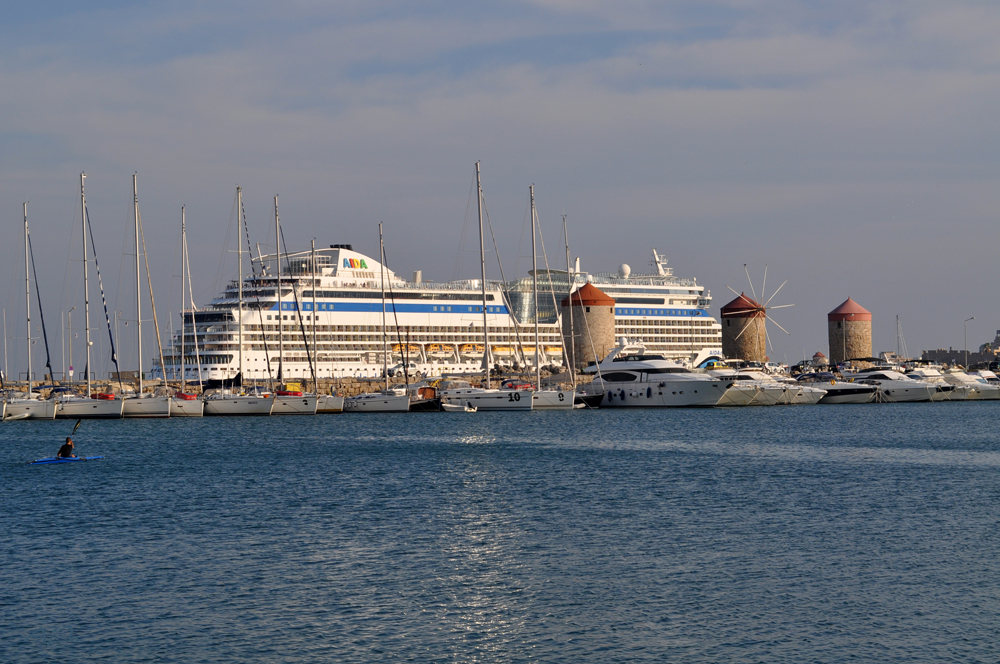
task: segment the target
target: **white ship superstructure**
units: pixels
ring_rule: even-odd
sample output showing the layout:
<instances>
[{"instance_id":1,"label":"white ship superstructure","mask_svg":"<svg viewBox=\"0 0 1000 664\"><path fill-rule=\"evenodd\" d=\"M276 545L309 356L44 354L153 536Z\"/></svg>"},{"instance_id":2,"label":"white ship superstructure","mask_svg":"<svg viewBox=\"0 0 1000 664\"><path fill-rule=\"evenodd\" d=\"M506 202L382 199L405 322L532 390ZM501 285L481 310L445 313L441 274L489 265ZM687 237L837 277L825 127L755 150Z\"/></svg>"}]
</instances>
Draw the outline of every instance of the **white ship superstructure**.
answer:
<instances>
[{"instance_id":1,"label":"white ship superstructure","mask_svg":"<svg viewBox=\"0 0 1000 664\"><path fill-rule=\"evenodd\" d=\"M615 339L625 337L629 342L641 344L650 353L674 360L694 360L697 356L721 355L721 325L708 311L712 298L710 293L694 279L677 277L667 265L667 260L652 249L655 273L634 275L628 265L622 265L617 273L590 273L579 271L579 258L569 280L565 271L557 270L540 271L538 318L543 324L557 321L556 303L566 297L570 281L574 290L589 282L615 300ZM511 284L509 297L520 320L529 322L533 309L529 278Z\"/></svg>"},{"instance_id":2,"label":"white ship superstructure","mask_svg":"<svg viewBox=\"0 0 1000 664\"><path fill-rule=\"evenodd\" d=\"M222 294L206 306L182 312L185 358L181 358L181 332L177 332L164 352L167 379L180 380L185 365L187 382L233 379L239 374L239 337L242 324L243 352L242 379L259 383L278 379L279 364L283 368L281 380L311 380L311 361L319 378L353 376L378 377L382 372L383 347L381 278L379 261L353 250L352 245L333 245L315 251L315 266L310 251L281 255L281 292L278 296L276 255L264 255L254 259L255 275L243 281L241 309L238 281L233 280ZM413 281L405 281L385 267L386 321L388 364L411 363L430 375L481 371L483 356L483 299L480 280L440 283L423 282L416 273ZM519 339L499 283L487 282L485 306L490 349L490 365L529 365L534 359L534 335L521 326ZM541 364L562 364L562 337L557 323L540 326L539 345ZM279 359L279 331L283 338L283 353ZM158 361L152 377L162 376Z\"/></svg>"}]
</instances>

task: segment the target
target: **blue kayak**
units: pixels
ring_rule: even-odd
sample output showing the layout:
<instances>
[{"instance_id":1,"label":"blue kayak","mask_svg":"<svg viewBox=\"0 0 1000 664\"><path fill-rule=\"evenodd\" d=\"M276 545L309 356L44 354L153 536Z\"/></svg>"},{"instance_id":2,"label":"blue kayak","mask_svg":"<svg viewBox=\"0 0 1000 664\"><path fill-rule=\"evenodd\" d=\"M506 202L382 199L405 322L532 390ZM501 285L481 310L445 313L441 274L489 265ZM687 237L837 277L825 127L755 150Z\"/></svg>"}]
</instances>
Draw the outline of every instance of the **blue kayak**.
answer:
<instances>
[{"instance_id":1,"label":"blue kayak","mask_svg":"<svg viewBox=\"0 0 1000 664\"><path fill-rule=\"evenodd\" d=\"M76 462L90 460L103 459L103 456L81 456L79 457L52 457L40 459L30 462L29 465L42 464L54 464Z\"/></svg>"}]
</instances>

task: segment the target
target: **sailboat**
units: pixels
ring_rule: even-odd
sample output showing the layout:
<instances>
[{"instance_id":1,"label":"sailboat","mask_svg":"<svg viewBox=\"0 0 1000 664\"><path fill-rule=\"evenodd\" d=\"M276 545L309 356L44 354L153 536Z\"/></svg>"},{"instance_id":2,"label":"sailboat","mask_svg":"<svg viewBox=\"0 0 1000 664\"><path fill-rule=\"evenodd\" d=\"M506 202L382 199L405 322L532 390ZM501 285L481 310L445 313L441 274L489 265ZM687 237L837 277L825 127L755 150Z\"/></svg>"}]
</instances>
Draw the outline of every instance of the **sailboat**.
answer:
<instances>
[{"instance_id":1,"label":"sailboat","mask_svg":"<svg viewBox=\"0 0 1000 664\"><path fill-rule=\"evenodd\" d=\"M270 415L275 401L273 396L266 396L259 394L249 394L242 390L242 378L244 374L243 355L244 346L243 339L244 315L242 257L242 235L245 225L245 220L243 216L242 187L237 186L238 220L237 238L238 252L238 289L239 309L236 324L238 328L238 356L241 391L237 393L224 390L206 397L204 401L204 414L208 416L261 416ZM193 297L191 303L192 312L191 316L193 333L197 334ZM186 256L186 230L182 222L182 250ZM182 345L181 361L184 362L183 353L184 336L182 327L181 341Z\"/></svg>"},{"instance_id":2,"label":"sailboat","mask_svg":"<svg viewBox=\"0 0 1000 664\"><path fill-rule=\"evenodd\" d=\"M483 361L482 365L484 372L483 387L475 388L462 381L453 381L439 393L442 405L449 404L460 406L474 407L478 410L533 410L532 390L512 389L492 389L490 385L489 362L490 357L489 330L487 312L485 251L484 247L483 198L479 161L475 165L478 210L481 268L481 288L483 323Z\"/></svg>"},{"instance_id":3,"label":"sailboat","mask_svg":"<svg viewBox=\"0 0 1000 664\"><path fill-rule=\"evenodd\" d=\"M534 333L535 337L534 356L535 380L535 391L532 395L532 410L569 410L574 408L574 392L567 392L557 389L541 390L540 371L539 325L538 319L537 255L535 243L537 214L535 204L533 184L529 187L530 197L531 227L532 237L532 278L534 309Z\"/></svg>"},{"instance_id":4,"label":"sailboat","mask_svg":"<svg viewBox=\"0 0 1000 664\"><path fill-rule=\"evenodd\" d=\"M271 415L312 415L316 413L317 407L317 398L315 394L309 394L296 390L282 389L275 393ZM277 252L276 256L277 270L277 299L279 313L282 309L281 244L280 219L278 213L278 198L276 194L275 199L275 227ZM284 323L282 318L279 322L279 378L283 377L284 331ZM295 315L301 318L301 310L300 306L295 306ZM292 283L293 297L297 302L297 296L294 291L296 285Z\"/></svg>"},{"instance_id":5,"label":"sailboat","mask_svg":"<svg viewBox=\"0 0 1000 664\"><path fill-rule=\"evenodd\" d=\"M381 222L379 228L380 254L381 314L382 322L382 342L383 374L385 382L385 387L381 392L362 394L344 399L343 411L348 412L408 412L410 405L410 397L405 389L398 389L394 390L389 388L388 363L388 352L385 304L385 254Z\"/></svg>"},{"instance_id":6,"label":"sailboat","mask_svg":"<svg viewBox=\"0 0 1000 664\"><path fill-rule=\"evenodd\" d=\"M170 413L172 417L203 417L205 408L205 401L196 394L186 392L186 364L184 344L185 340L185 326L184 307L186 297L185 288L187 281L187 258L185 206L182 206L181 215L182 238L181 243L181 290L182 294L181 309L182 316L180 336L181 340L181 355L180 359L181 379L181 388L170 397ZM164 366L162 358L160 367ZM167 372L163 372L164 378Z\"/></svg>"},{"instance_id":7,"label":"sailboat","mask_svg":"<svg viewBox=\"0 0 1000 664\"><path fill-rule=\"evenodd\" d=\"M92 375L90 327L89 322L89 292L87 242L88 223L84 184L86 176L82 171L80 178L81 192L81 221L82 227L84 307L85 321L86 363L85 367L86 381L86 396L65 392L53 397L57 405L56 417L69 419L90 418L111 418L116 419L122 417L124 402L110 394L97 394L92 392L91 374Z\"/></svg>"},{"instance_id":8,"label":"sailboat","mask_svg":"<svg viewBox=\"0 0 1000 664\"><path fill-rule=\"evenodd\" d=\"M31 387L31 326L30 303L29 252L29 233L27 217L27 203L24 203L24 234L25 256L26 313L27 325L27 363L28 367L27 382L28 389L26 398L12 398L6 402L3 412L3 419L13 420L22 419L54 419L57 410L56 403L52 401L39 399L33 393Z\"/></svg>"},{"instance_id":9,"label":"sailboat","mask_svg":"<svg viewBox=\"0 0 1000 664\"><path fill-rule=\"evenodd\" d=\"M169 396L143 392L142 341L141 293L140 278L139 249L140 242L138 196L137 198L137 174L133 172L133 200L135 248L136 296L137 360L138 364L137 379L137 390L135 396L124 397L123 417L130 418L152 418L169 417L171 413L171 400ZM152 292L150 287L150 297L152 301Z\"/></svg>"}]
</instances>

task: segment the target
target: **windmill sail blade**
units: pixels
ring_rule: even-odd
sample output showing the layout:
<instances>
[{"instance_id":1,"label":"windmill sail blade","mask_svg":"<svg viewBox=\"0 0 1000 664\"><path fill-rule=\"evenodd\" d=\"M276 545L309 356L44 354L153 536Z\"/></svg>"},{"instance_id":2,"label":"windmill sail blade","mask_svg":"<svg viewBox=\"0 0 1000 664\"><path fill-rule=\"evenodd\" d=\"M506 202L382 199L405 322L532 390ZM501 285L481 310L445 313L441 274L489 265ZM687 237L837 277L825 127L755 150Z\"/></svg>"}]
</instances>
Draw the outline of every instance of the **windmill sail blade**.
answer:
<instances>
[{"instance_id":1,"label":"windmill sail blade","mask_svg":"<svg viewBox=\"0 0 1000 664\"><path fill-rule=\"evenodd\" d=\"M748 269L746 264L744 264L745 271L755 301L759 300L758 299L750 277Z\"/></svg>"},{"instance_id":2,"label":"windmill sail blade","mask_svg":"<svg viewBox=\"0 0 1000 664\"><path fill-rule=\"evenodd\" d=\"M765 265L764 275L763 279L761 293L761 297L763 298L766 293L766 282L768 265L766 263Z\"/></svg>"},{"instance_id":3,"label":"windmill sail blade","mask_svg":"<svg viewBox=\"0 0 1000 664\"><path fill-rule=\"evenodd\" d=\"M765 326L764 333L766 346L768 346L769 347L771 352L773 353L774 351L773 345L767 332L766 325Z\"/></svg>"},{"instance_id":4,"label":"windmill sail blade","mask_svg":"<svg viewBox=\"0 0 1000 664\"><path fill-rule=\"evenodd\" d=\"M792 307L796 305L794 304L787 304L783 305L777 305L772 307L768 307L768 310L772 310L774 309Z\"/></svg>"},{"instance_id":5,"label":"windmill sail blade","mask_svg":"<svg viewBox=\"0 0 1000 664\"><path fill-rule=\"evenodd\" d=\"M769 304L785 284L787 284L787 278L772 295L764 304L765 307Z\"/></svg>"},{"instance_id":6,"label":"windmill sail blade","mask_svg":"<svg viewBox=\"0 0 1000 664\"><path fill-rule=\"evenodd\" d=\"M786 330L772 318L768 318L768 320L788 335L790 336L790 333Z\"/></svg>"},{"instance_id":7,"label":"windmill sail blade","mask_svg":"<svg viewBox=\"0 0 1000 664\"><path fill-rule=\"evenodd\" d=\"M727 285L725 286L732 292L738 296L742 295L736 291L732 288Z\"/></svg>"}]
</instances>

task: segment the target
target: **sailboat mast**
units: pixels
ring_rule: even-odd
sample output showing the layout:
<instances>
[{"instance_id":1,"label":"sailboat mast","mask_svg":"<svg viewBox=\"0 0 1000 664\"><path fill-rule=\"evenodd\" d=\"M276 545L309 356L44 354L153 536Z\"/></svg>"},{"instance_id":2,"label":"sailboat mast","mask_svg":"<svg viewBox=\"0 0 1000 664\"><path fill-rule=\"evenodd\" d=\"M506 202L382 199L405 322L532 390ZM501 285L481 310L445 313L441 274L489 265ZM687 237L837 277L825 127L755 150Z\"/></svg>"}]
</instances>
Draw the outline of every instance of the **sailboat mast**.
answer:
<instances>
[{"instance_id":1,"label":"sailboat mast","mask_svg":"<svg viewBox=\"0 0 1000 664\"><path fill-rule=\"evenodd\" d=\"M382 228L382 224L380 221L379 226L380 256L380 275L381 297L382 321L383 353L383 373L385 384L385 389L388 390L389 386L387 368L387 340L386 329L385 306L385 293L384 260L385 260ZM406 370L404 365L404 372Z\"/></svg>"},{"instance_id":2,"label":"sailboat mast","mask_svg":"<svg viewBox=\"0 0 1000 664\"><path fill-rule=\"evenodd\" d=\"M533 185L529 186L530 197L531 227L532 237L531 241L532 251L532 278L534 310L534 334L535 340L534 357L534 361L536 377L536 390L540 390L539 341L538 310L537 267L537 256L535 243L536 227L536 215Z\"/></svg>"},{"instance_id":3,"label":"sailboat mast","mask_svg":"<svg viewBox=\"0 0 1000 664\"><path fill-rule=\"evenodd\" d=\"M317 282L316 275L317 269L315 249L315 238L313 238L311 243L312 283L312 311L311 315L313 347L314 365L313 377L314 381L314 393L318 395L318 359L317 338L317 311L316 300Z\"/></svg>"},{"instance_id":4,"label":"sailboat mast","mask_svg":"<svg viewBox=\"0 0 1000 664\"><path fill-rule=\"evenodd\" d=\"M566 222L566 215L563 215L563 222L566 262L566 269L568 282L569 314L570 348L568 352L565 346L565 338L563 353L564 363L568 361L570 373L574 392L576 389L575 362L575 338L573 317L572 294L575 279L575 275L571 274L570 265L570 254L568 240L568 232Z\"/></svg>"},{"instance_id":5,"label":"sailboat mast","mask_svg":"<svg viewBox=\"0 0 1000 664\"><path fill-rule=\"evenodd\" d=\"M274 198L275 214L276 248L277 254L277 266L276 270L277 278L277 289L279 336L279 368L278 372L279 380L284 380L283 367L283 327L281 270L280 222L278 212L278 197L276 194Z\"/></svg>"},{"instance_id":6,"label":"sailboat mast","mask_svg":"<svg viewBox=\"0 0 1000 664\"><path fill-rule=\"evenodd\" d=\"M91 397L91 346L89 320L89 297L88 282L87 249L86 208L84 183L86 175L81 171L80 183L81 181L81 209L83 261L84 272L85 324L86 362L85 368L87 389L87 397Z\"/></svg>"},{"instance_id":7,"label":"sailboat mast","mask_svg":"<svg viewBox=\"0 0 1000 664\"><path fill-rule=\"evenodd\" d=\"M138 381L138 387L137 394L141 395L143 390L142 353L141 305L140 275L139 252L139 217L137 191L137 173L133 172L133 199L134 217L135 251L136 294L137 336Z\"/></svg>"},{"instance_id":8,"label":"sailboat mast","mask_svg":"<svg viewBox=\"0 0 1000 664\"><path fill-rule=\"evenodd\" d=\"M182 294L181 311L182 322L180 331L181 337L181 356L180 360L181 366L181 391L183 392L186 386L186 366L185 343L185 324L184 305L186 298L185 266L186 264L186 242L185 213L184 206L182 206L181 224L182 228L181 267L181 290Z\"/></svg>"},{"instance_id":9,"label":"sailboat mast","mask_svg":"<svg viewBox=\"0 0 1000 664\"><path fill-rule=\"evenodd\" d=\"M31 358L31 330L30 307L29 255L28 250L28 234L27 209L27 203L23 203L24 225L25 270L26 304L26 325L27 333L26 337L27 347L27 382L29 399L31 394L31 371L32 367Z\"/></svg>"},{"instance_id":10,"label":"sailboat mast","mask_svg":"<svg viewBox=\"0 0 1000 664\"><path fill-rule=\"evenodd\" d=\"M238 331L238 341L239 345L238 358L239 373L241 380L241 387L243 382L243 326L242 322L243 310L242 245L243 222L242 209L242 190L241 186L237 186L238 210L237 209L238 218L237 240L238 250L238 296L239 304L237 317Z\"/></svg>"},{"instance_id":11,"label":"sailboat mast","mask_svg":"<svg viewBox=\"0 0 1000 664\"><path fill-rule=\"evenodd\" d=\"M482 192L480 170L480 164L477 160L475 164L478 206L479 231L481 262L481 286L483 321L483 331L484 347L483 366L485 378L485 388L490 389L489 358L490 353L487 320L486 277L484 238Z\"/></svg>"}]
</instances>

